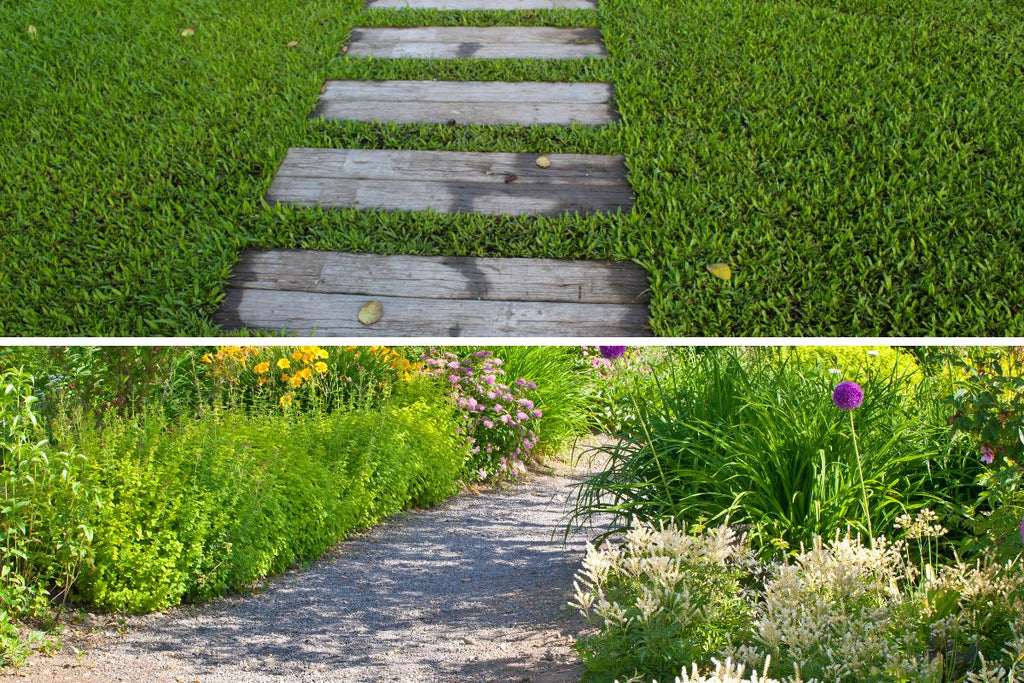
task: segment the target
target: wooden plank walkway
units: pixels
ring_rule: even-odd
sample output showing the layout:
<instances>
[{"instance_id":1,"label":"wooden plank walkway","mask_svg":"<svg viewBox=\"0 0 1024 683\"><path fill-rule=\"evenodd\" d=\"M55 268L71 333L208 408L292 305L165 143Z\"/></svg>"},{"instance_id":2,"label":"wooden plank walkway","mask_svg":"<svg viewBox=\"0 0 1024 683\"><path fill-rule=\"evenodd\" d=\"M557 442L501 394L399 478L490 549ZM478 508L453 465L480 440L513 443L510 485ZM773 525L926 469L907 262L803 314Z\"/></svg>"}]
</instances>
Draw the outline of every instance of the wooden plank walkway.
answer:
<instances>
[{"instance_id":1,"label":"wooden plank walkway","mask_svg":"<svg viewBox=\"0 0 1024 683\"><path fill-rule=\"evenodd\" d=\"M539 259L396 256L291 250L249 251L234 268L223 303L213 318L223 329L261 329L309 335L357 337L619 337L648 336L647 273L633 263ZM546 154L547 162L539 163L539 154L290 148L266 195L267 202L319 207L476 213L490 215L555 215L630 210L633 200L622 156ZM333 120L492 125L606 125L616 120L612 84L397 81L327 81L313 117ZM554 59L601 58L608 56L598 28L456 27L354 28L346 53L354 58L481 59ZM431 8L453 10L595 9L597 0L367 0L367 8ZM380 317L360 323L360 313L372 308L381 311Z\"/></svg>"},{"instance_id":2,"label":"wooden plank walkway","mask_svg":"<svg viewBox=\"0 0 1024 683\"><path fill-rule=\"evenodd\" d=\"M595 0L369 0L365 6L369 9L389 9L416 8L460 11L465 10L511 10L578 9L592 10L597 8Z\"/></svg>"},{"instance_id":3,"label":"wooden plank walkway","mask_svg":"<svg viewBox=\"0 0 1024 683\"><path fill-rule=\"evenodd\" d=\"M318 105L312 116L330 120L376 121L398 123L436 123L490 125L607 125L618 119L613 103L613 87L608 83L500 82L413 81L363 81L331 80L326 82Z\"/></svg>"},{"instance_id":4,"label":"wooden plank walkway","mask_svg":"<svg viewBox=\"0 0 1024 683\"><path fill-rule=\"evenodd\" d=\"M550 168L539 168L536 154L293 148L287 154L267 194L267 202L331 208L373 208L391 210L431 210L441 213L473 212L491 215L553 215L629 210L632 206L631 189L627 181L623 156L549 154Z\"/></svg>"},{"instance_id":5,"label":"wooden plank walkway","mask_svg":"<svg viewBox=\"0 0 1024 683\"><path fill-rule=\"evenodd\" d=\"M599 30L594 28L511 27L456 27L371 28L357 28L353 30L347 55L355 57L442 59L497 58L520 59L550 59L603 58L607 55Z\"/></svg>"},{"instance_id":6,"label":"wooden plank walkway","mask_svg":"<svg viewBox=\"0 0 1024 683\"><path fill-rule=\"evenodd\" d=\"M288 331L304 335L377 336L560 336L568 334L598 336L647 336L646 273L633 263L598 261L566 261L545 259L391 256L284 250L247 251L234 269L225 301L214 320L226 329L253 328ZM382 304L383 315L378 323L364 325L358 321L358 310L372 300Z\"/></svg>"}]
</instances>

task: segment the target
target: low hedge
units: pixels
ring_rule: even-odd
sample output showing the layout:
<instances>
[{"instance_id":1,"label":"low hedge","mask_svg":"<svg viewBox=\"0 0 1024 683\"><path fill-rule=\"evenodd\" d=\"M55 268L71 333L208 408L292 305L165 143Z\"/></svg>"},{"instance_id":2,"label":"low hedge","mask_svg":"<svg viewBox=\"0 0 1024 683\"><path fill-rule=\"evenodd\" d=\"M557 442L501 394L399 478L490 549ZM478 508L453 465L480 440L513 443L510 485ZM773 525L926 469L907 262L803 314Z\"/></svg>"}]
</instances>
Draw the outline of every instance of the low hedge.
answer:
<instances>
[{"instance_id":1,"label":"low hedge","mask_svg":"<svg viewBox=\"0 0 1024 683\"><path fill-rule=\"evenodd\" d=\"M102 500L92 523L94 563L83 572L75 590L76 599L111 611L142 612L162 609L180 602L202 600L250 585L257 579L318 556L353 530L363 528L403 509L434 504L453 494L468 450L464 439L456 435L456 414L445 405L421 400L406 405L317 416L219 414L200 420L168 424L159 418L109 423L101 430L85 428L75 436L76 450L87 457L85 478Z\"/></svg>"}]
</instances>

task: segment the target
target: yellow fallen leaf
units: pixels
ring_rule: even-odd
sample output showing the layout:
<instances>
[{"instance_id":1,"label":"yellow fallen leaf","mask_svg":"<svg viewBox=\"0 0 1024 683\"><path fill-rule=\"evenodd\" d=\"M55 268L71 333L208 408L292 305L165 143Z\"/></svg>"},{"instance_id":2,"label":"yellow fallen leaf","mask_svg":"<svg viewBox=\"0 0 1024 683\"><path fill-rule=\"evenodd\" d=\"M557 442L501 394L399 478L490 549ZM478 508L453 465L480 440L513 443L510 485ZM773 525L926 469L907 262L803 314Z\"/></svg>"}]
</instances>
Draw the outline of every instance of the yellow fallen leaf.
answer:
<instances>
[{"instance_id":1,"label":"yellow fallen leaf","mask_svg":"<svg viewBox=\"0 0 1024 683\"><path fill-rule=\"evenodd\" d=\"M286 47L293 48L297 46L298 45L298 41L291 41L286 44Z\"/></svg>"},{"instance_id":2,"label":"yellow fallen leaf","mask_svg":"<svg viewBox=\"0 0 1024 683\"><path fill-rule=\"evenodd\" d=\"M551 163L550 159L546 156L541 156L536 159L536 163L538 167L545 169L550 167Z\"/></svg>"},{"instance_id":3,"label":"yellow fallen leaf","mask_svg":"<svg viewBox=\"0 0 1024 683\"><path fill-rule=\"evenodd\" d=\"M715 277L727 281L731 279L732 275L731 267L727 264L721 263L717 263L706 265L706 268L709 273Z\"/></svg>"},{"instance_id":4,"label":"yellow fallen leaf","mask_svg":"<svg viewBox=\"0 0 1024 683\"><path fill-rule=\"evenodd\" d=\"M381 303L377 301L371 301L359 308L358 317L359 321L365 325L371 325L377 322L381 319L383 312L383 308Z\"/></svg>"},{"instance_id":5,"label":"yellow fallen leaf","mask_svg":"<svg viewBox=\"0 0 1024 683\"><path fill-rule=\"evenodd\" d=\"M185 37L187 37L192 36L195 32L195 28L193 27L189 27L181 31L181 35Z\"/></svg>"}]
</instances>

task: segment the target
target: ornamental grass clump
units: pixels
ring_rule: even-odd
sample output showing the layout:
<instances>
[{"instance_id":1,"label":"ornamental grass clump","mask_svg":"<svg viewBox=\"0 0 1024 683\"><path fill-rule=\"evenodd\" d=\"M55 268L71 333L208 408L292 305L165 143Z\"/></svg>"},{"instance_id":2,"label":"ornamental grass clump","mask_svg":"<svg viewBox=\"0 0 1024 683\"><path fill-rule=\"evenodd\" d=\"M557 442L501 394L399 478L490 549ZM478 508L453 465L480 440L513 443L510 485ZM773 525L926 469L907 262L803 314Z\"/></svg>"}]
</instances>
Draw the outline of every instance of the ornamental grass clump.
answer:
<instances>
[{"instance_id":1,"label":"ornamental grass clump","mask_svg":"<svg viewBox=\"0 0 1024 683\"><path fill-rule=\"evenodd\" d=\"M681 663L706 663L711 655L747 637L754 616L753 601L745 589L754 561L745 540L726 525L692 536L672 526L658 527L641 523L628 531L621 547L589 545L575 584L575 600L573 604L598 632L577 642L577 648L590 673L589 680L610 681L619 676L645 675L669 680L679 671Z\"/></svg>"},{"instance_id":2,"label":"ornamental grass clump","mask_svg":"<svg viewBox=\"0 0 1024 683\"><path fill-rule=\"evenodd\" d=\"M543 414L535 405L533 393L538 387L535 382L520 377L508 384L502 381L506 373L502 367L503 361L488 350L480 350L461 357L452 352L433 349L422 356L425 375L443 378L450 388L452 401L466 414L465 433L470 440L471 456L468 467L471 476L482 481L494 477L517 476L525 471L525 463L530 459L538 440L536 426Z\"/></svg>"}]
</instances>

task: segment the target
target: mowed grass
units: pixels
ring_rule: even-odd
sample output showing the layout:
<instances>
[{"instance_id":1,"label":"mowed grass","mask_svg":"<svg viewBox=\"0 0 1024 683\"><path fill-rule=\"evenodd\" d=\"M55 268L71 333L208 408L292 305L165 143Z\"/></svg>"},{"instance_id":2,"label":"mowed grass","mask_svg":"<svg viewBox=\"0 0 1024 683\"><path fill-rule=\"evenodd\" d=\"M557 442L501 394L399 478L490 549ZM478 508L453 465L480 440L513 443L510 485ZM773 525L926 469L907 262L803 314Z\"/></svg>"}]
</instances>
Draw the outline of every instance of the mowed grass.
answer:
<instances>
[{"instance_id":1,"label":"mowed grass","mask_svg":"<svg viewBox=\"0 0 1024 683\"><path fill-rule=\"evenodd\" d=\"M245 247L290 247L384 253L632 259L648 268L652 290L652 329L661 335L1024 335L1024 7L1019 0L803 0L601 0L598 13L366 11L357 0L83 0L68 7L51 0L0 0L0 292L0 335L216 335L210 320L236 255ZM268 207L261 200L289 146L625 154L637 205L630 214L549 218L515 218ZM604 129L416 126L308 121L325 78L614 81L622 122ZM353 26L451 24L600 25L612 58L604 62L356 60L340 52ZM716 261L732 264L733 281L714 280L703 267Z\"/></svg>"}]
</instances>

